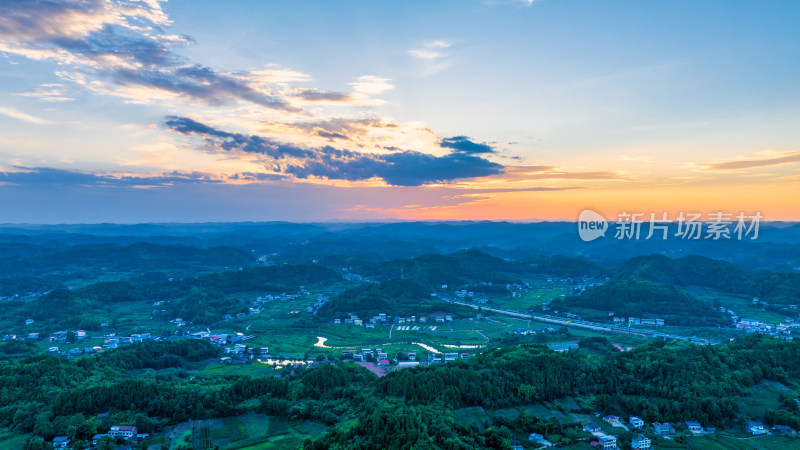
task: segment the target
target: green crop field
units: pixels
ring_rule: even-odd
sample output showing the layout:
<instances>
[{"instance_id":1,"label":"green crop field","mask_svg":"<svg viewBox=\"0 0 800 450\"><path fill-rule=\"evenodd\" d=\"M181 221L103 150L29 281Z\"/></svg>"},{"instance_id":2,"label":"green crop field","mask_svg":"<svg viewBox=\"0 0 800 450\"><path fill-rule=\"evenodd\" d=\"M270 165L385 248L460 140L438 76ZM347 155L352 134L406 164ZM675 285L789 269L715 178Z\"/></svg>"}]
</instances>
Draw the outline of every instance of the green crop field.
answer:
<instances>
[{"instance_id":1,"label":"green crop field","mask_svg":"<svg viewBox=\"0 0 800 450\"><path fill-rule=\"evenodd\" d=\"M785 436L763 436L743 438L736 438L724 436L705 436L690 438L687 446L681 448L687 448L695 450L733 450L745 448L755 450L795 450L800 448L800 438Z\"/></svg>"}]
</instances>

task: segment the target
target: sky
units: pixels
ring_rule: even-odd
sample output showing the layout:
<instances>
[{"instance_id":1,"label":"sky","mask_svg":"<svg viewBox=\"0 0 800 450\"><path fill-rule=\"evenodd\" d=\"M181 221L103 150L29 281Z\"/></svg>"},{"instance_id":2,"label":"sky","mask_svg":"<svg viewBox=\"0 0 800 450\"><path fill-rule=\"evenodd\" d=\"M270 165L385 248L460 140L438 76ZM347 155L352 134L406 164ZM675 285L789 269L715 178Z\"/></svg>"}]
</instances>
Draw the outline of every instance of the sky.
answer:
<instances>
[{"instance_id":1,"label":"sky","mask_svg":"<svg viewBox=\"0 0 800 450\"><path fill-rule=\"evenodd\" d=\"M760 212L765 220L800 220L800 30L796 25L800 3L743 1L481 0L378 2L355 1L57 0L0 0L0 223L439 220L574 220L588 207L612 219L621 213Z\"/></svg>"}]
</instances>

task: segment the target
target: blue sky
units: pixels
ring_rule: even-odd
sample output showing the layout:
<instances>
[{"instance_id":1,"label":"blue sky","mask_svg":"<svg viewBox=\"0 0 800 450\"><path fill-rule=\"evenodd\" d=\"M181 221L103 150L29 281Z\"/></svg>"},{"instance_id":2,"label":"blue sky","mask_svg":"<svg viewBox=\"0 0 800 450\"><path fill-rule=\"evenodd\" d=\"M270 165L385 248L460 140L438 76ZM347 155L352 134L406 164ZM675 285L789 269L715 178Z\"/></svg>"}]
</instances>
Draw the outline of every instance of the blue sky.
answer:
<instances>
[{"instance_id":1,"label":"blue sky","mask_svg":"<svg viewBox=\"0 0 800 450\"><path fill-rule=\"evenodd\" d=\"M800 158L800 33L796 25L800 5L790 2L712 1L464 1L410 2L123 1L6 1L0 7L0 164L0 222L185 221L224 220L537 219L574 218L582 207L593 206L612 214L622 210L764 210L772 219L798 219L797 197L781 202L776 197L798 191Z\"/></svg>"}]
</instances>

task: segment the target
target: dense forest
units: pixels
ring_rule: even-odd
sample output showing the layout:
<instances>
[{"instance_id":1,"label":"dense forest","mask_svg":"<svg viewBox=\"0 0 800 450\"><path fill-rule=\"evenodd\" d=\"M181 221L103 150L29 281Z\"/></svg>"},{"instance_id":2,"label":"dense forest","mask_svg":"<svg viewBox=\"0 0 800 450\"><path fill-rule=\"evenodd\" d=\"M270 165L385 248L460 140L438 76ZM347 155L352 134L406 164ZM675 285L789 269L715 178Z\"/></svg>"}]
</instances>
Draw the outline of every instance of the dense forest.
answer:
<instances>
[{"instance_id":1,"label":"dense forest","mask_svg":"<svg viewBox=\"0 0 800 450\"><path fill-rule=\"evenodd\" d=\"M797 391L800 378L800 344L754 335L720 346L699 346L683 343L654 342L627 352L593 358L581 352L556 353L540 345L527 345L498 349L465 361L395 371L380 379L355 364L344 362L295 369L282 378L238 376L186 376L192 365L217 355L217 348L199 340L181 340L140 343L92 357L69 360L44 355L0 364L0 427L44 436L67 435L83 440L112 422L134 424L145 432L155 432L168 425L188 420L257 412L300 420L314 420L332 427L329 432L305 444L305 448L401 448L393 443L440 448L507 448L510 430L555 426L529 416L515 422L490 424L481 429L454 422L452 410L473 405L491 409L545 402L570 396L580 399L587 413L596 410L622 415L637 415L647 421L697 420L707 425L723 425L749 418L735 399L757 384L768 379ZM769 423L800 425L800 410L789 401L782 407L766 412L764 419ZM101 422L95 414L109 412Z\"/></svg>"},{"instance_id":2,"label":"dense forest","mask_svg":"<svg viewBox=\"0 0 800 450\"><path fill-rule=\"evenodd\" d=\"M296 293L302 286L340 279L340 275L328 268L310 264L300 265L258 266L170 281L132 283L127 281L99 282L75 289L54 289L34 299L25 300L19 299L4 302L5 318L19 322L32 318L42 323L49 330L72 327L93 330L99 329L100 319L98 312L113 304L138 301L143 302L165 301L163 314L170 318L180 317L186 320L201 324L209 324L219 321L226 314L234 314L247 311L247 303L229 296L239 292Z\"/></svg>"},{"instance_id":3,"label":"dense forest","mask_svg":"<svg viewBox=\"0 0 800 450\"><path fill-rule=\"evenodd\" d=\"M614 268L620 278L636 278L661 283L669 283L681 286L700 286L712 288L727 292L758 297L771 303L788 304L800 304L800 274L794 273L767 272L748 270L734 264L701 256L691 255L676 259L671 259L661 255L650 255L633 258Z\"/></svg>"},{"instance_id":4,"label":"dense forest","mask_svg":"<svg viewBox=\"0 0 800 450\"><path fill-rule=\"evenodd\" d=\"M730 325L730 320L726 314L722 313L712 305L704 303L675 285L637 279L632 277L616 277L606 284L589 289L580 295L569 296L562 300L555 300L550 307L558 309L571 306L589 308L601 311L598 318L607 317L610 312L622 317L654 317L663 318L666 324L696 326Z\"/></svg>"}]
</instances>

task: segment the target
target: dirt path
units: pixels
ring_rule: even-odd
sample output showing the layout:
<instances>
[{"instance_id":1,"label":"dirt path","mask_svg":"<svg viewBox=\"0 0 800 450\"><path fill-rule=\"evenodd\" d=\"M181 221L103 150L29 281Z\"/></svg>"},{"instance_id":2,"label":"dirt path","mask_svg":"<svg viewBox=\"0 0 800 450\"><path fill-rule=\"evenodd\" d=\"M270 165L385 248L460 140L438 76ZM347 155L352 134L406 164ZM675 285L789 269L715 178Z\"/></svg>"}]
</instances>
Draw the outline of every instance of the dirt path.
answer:
<instances>
[{"instance_id":1,"label":"dirt path","mask_svg":"<svg viewBox=\"0 0 800 450\"><path fill-rule=\"evenodd\" d=\"M375 374L379 377L385 376L388 372L386 368L381 366L377 366L375 363L369 362L365 362L357 362L359 365L366 368Z\"/></svg>"}]
</instances>

